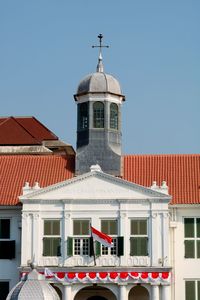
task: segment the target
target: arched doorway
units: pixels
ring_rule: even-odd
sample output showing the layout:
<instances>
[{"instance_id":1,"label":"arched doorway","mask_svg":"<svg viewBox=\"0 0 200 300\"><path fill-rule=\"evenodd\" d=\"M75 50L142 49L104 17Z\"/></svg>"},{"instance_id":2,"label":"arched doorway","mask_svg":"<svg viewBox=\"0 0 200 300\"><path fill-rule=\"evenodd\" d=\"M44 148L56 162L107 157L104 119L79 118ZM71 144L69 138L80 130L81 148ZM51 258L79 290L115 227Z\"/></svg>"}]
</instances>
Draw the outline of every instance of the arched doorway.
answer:
<instances>
[{"instance_id":1,"label":"arched doorway","mask_svg":"<svg viewBox=\"0 0 200 300\"><path fill-rule=\"evenodd\" d=\"M128 300L147 300L151 299L149 297L149 293L147 289L145 287L141 286L137 285L139 286L135 286L130 290Z\"/></svg>"},{"instance_id":2,"label":"arched doorway","mask_svg":"<svg viewBox=\"0 0 200 300\"><path fill-rule=\"evenodd\" d=\"M75 300L117 300L116 296L114 295L112 291L107 288L101 286L95 285L93 286L89 286L82 289L77 293L74 299Z\"/></svg>"}]
</instances>

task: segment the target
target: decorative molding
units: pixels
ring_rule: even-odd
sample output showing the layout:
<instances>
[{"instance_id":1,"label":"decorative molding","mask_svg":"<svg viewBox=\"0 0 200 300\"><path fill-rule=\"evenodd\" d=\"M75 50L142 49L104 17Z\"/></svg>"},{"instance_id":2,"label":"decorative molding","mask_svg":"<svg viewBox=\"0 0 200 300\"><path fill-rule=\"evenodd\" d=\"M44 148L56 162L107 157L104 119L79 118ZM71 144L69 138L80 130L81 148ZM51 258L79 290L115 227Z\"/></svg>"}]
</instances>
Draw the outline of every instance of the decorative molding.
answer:
<instances>
[{"instance_id":1,"label":"decorative molding","mask_svg":"<svg viewBox=\"0 0 200 300\"><path fill-rule=\"evenodd\" d=\"M151 216L154 220L155 219L158 217L158 213L156 212L152 212Z\"/></svg>"},{"instance_id":2,"label":"decorative molding","mask_svg":"<svg viewBox=\"0 0 200 300\"><path fill-rule=\"evenodd\" d=\"M164 214L163 212L163 218L166 219L170 217L170 216L169 212L165 212Z\"/></svg>"},{"instance_id":3,"label":"decorative molding","mask_svg":"<svg viewBox=\"0 0 200 300\"><path fill-rule=\"evenodd\" d=\"M67 212L64 212L64 218L69 219L71 217L71 213Z\"/></svg>"},{"instance_id":4,"label":"decorative molding","mask_svg":"<svg viewBox=\"0 0 200 300\"><path fill-rule=\"evenodd\" d=\"M34 200L34 197L37 196L44 194L48 192L54 191L67 186L71 184L75 184L76 183L81 182L91 177L105 180L113 184L117 184L119 187L126 188L131 192L132 191L138 192L140 193L144 193L144 199L146 194L149 197L145 199L148 200L150 196L150 198L154 198L154 197L159 200L163 199L164 200L165 199L169 201L171 197L159 192L155 191L154 191L150 188L144 187L124 180L105 173L97 171L93 171L73 178L44 188L39 189L28 194L20 197L19 199L23 202L25 201L23 200L29 199ZM104 192L110 192L110 188L109 191L107 189L103 189Z\"/></svg>"},{"instance_id":5,"label":"decorative molding","mask_svg":"<svg viewBox=\"0 0 200 300\"><path fill-rule=\"evenodd\" d=\"M33 215L33 219L36 220L38 220L40 215L38 213L34 213Z\"/></svg>"}]
</instances>

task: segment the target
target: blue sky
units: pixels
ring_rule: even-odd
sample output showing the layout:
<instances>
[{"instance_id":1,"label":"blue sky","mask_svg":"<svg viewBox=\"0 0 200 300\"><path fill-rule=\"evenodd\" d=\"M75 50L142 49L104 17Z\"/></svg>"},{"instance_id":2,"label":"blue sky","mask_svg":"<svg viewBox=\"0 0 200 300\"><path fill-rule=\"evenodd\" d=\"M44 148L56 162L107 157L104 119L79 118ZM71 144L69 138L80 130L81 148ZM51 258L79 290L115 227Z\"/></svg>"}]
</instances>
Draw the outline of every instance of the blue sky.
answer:
<instances>
[{"instance_id":1,"label":"blue sky","mask_svg":"<svg viewBox=\"0 0 200 300\"><path fill-rule=\"evenodd\" d=\"M95 71L97 61L98 51L90 46L97 43L97 35L102 32L104 36L104 43L109 44L111 48L103 50L103 58L105 71L115 76L120 81L123 92L126 96L126 101L123 105L123 152L128 154L169 153L199 153L200 145L200 123L199 119L200 107L200 0L170 0L166 1L158 0L104 0L100 1L88 0L0 0L0 92L1 116L17 116L32 115L36 117L62 139L75 147L76 139L76 105L73 99L79 81L87 74Z\"/></svg>"}]
</instances>

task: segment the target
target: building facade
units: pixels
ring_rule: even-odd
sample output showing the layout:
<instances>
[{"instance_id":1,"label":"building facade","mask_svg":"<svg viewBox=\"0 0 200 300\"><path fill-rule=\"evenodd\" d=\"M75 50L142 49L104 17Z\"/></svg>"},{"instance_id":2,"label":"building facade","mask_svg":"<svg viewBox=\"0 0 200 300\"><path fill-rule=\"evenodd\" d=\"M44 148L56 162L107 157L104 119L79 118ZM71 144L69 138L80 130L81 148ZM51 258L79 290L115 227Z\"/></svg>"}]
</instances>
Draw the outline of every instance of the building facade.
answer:
<instances>
[{"instance_id":1,"label":"building facade","mask_svg":"<svg viewBox=\"0 0 200 300\"><path fill-rule=\"evenodd\" d=\"M75 154L71 146L60 141L57 137L34 118L0 118L0 266L0 299L4 300L8 292L19 280L24 273L30 272L30 262L37 261L37 270L45 274L47 279L55 288L61 299L84 300L180 300L198 300L200 296L200 158L200 154L182 155L121 155L121 106L125 98L121 90L119 82L112 76L105 73L100 50L96 72L87 76L79 83L75 98L77 105L77 141L76 164L74 164ZM96 242L92 243L90 225L112 237L115 245L111 248L105 247Z\"/></svg>"},{"instance_id":2,"label":"building facade","mask_svg":"<svg viewBox=\"0 0 200 300\"><path fill-rule=\"evenodd\" d=\"M26 184L24 188L24 195L19 198L23 204L22 217L22 257L21 266L26 273L29 262L35 259L41 271L46 267L63 278L58 279L57 275L51 278L52 282L60 288L64 299L99 299L94 296L100 292L102 299L147 299L171 299L171 268L169 256L169 210L168 205L171 198L168 194L168 189L165 183L155 191L154 186L147 188L131 183L102 172L100 166L91 166L91 171L66 181L41 189L34 190ZM114 247L108 248L96 242L95 246L96 266L91 245L90 224L99 230L113 237Z\"/></svg>"}]
</instances>

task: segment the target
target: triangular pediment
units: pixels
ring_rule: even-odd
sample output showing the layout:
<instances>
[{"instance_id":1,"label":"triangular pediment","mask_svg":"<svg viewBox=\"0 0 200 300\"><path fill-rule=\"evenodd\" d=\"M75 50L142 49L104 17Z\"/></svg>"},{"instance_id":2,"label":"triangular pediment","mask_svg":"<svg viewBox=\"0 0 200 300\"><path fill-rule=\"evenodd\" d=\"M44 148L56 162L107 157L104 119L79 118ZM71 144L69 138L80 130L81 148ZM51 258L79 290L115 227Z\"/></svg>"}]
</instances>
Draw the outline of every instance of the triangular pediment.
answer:
<instances>
[{"instance_id":1,"label":"triangular pediment","mask_svg":"<svg viewBox=\"0 0 200 300\"><path fill-rule=\"evenodd\" d=\"M43 188L38 189L20 197L20 199L23 203L23 199L45 200L66 200L83 199L87 200L94 199L135 199L142 200L154 198L162 199L170 199L170 196L153 190L149 188L138 185L110 175L104 173L99 171L93 171L53 185Z\"/></svg>"}]
</instances>

